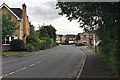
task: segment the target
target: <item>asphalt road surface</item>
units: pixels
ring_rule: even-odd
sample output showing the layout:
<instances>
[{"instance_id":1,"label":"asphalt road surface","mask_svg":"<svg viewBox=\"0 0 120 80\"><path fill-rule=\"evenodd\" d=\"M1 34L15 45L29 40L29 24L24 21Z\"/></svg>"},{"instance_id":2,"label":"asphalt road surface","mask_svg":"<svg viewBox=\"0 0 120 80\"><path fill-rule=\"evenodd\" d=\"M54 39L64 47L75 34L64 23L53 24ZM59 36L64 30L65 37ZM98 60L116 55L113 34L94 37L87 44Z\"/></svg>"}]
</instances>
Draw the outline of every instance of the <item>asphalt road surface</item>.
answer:
<instances>
[{"instance_id":1,"label":"asphalt road surface","mask_svg":"<svg viewBox=\"0 0 120 80\"><path fill-rule=\"evenodd\" d=\"M28 53L31 54L31 55L19 58L17 57L18 58L9 59L13 57L8 57L8 60L3 58L3 63L2 67L3 73L4 78L76 78L77 75L80 69L81 64L83 61L84 54L82 50L79 49L81 48L74 45L60 45L62 46L55 47L50 49L37 52L32 53ZM33 54L35 55L32 55Z\"/></svg>"}]
</instances>

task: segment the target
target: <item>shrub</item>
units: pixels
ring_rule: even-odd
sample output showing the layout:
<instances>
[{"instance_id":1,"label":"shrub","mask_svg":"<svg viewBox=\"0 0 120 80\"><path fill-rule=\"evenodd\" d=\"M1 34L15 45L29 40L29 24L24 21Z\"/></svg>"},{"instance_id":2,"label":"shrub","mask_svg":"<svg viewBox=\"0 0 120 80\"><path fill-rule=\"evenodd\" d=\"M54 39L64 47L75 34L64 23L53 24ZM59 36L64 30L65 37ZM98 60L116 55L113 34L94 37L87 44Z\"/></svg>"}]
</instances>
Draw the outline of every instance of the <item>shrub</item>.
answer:
<instances>
[{"instance_id":1,"label":"shrub","mask_svg":"<svg viewBox=\"0 0 120 80\"><path fill-rule=\"evenodd\" d=\"M31 44L27 44L26 47L26 51L31 52L36 51L36 48Z\"/></svg>"},{"instance_id":2,"label":"shrub","mask_svg":"<svg viewBox=\"0 0 120 80\"><path fill-rule=\"evenodd\" d=\"M51 41L51 45L50 43L51 46L49 47L53 47L56 46L56 42L52 39L50 39Z\"/></svg>"},{"instance_id":3,"label":"shrub","mask_svg":"<svg viewBox=\"0 0 120 80\"><path fill-rule=\"evenodd\" d=\"M44 40L40 40L40 43L38 45L39 49L42 50L46 49L46 41Z\"/></svg>"},{"instance_id":4,"label":"shrub","mask_svg":"<svg viewBox=\"0 0 120 80\"><path fill-rule=\"evenodd\" d=\"M25 50L25 45L24 41L19 39L14 39L16 40L11 41L10 46L11 50L16 51L21 51Z\"/></svg>"},{"instance_id":5,"label":"shrub","mask_svg":"<svg viewBox=\"0 0 120 80\"><path fill-rule=\"evenodd\" d=\"M76 46L86 46L84 44L80 43L75 43Z\"/></svg>"},{"instance_id":6,"label":"shrub","mask_svg":"<svg viewBox=\"0 0 120 80\"><path fill-rule=\"evenodd\" d=\"M59 43L56 43L56 46L59 46Z\"/></svg>"},{"instance_id":7,"label":"shrub","mask_svg":"<svg viewBox=\"0 0 120 80\"><path fill-rule=\"evenodd\" d=\"M49 37L41 37L41 40L45 40L46 42L46 49L50 48L51 41Z\"/></svg>"},{"instance_id":8,"label":"shrub","mask_svg":"<svg viewBox=\"0 0 120 80\"><path fill-rule=\"evenodd\" d=\"M65 44L68 44L70 42L67 40L65 40Z\"/></svg>"}]
</instances>

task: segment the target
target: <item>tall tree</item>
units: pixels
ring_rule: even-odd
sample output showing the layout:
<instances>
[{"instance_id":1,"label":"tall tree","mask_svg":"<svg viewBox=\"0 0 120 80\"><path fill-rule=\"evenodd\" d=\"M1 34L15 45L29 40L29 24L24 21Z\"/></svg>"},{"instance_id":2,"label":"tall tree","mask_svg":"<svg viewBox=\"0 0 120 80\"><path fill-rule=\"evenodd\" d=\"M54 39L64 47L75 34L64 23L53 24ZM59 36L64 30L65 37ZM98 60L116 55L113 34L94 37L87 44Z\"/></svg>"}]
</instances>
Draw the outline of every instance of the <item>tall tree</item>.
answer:
<instances>
[{"instance_id":1,"label":"tall tree","mask_svg":"<svg viewBox=\"0 0 120 80\"><path fill-rule=\"evenodd\" d=\"M39 38L45 37L49 37L47 30L45 27L46 26L42 26L40 27L39 25Z\"/></svg>"},{"instance_id":2,"label":"tall tree","mask_svg":"<svg viewBox=\"0 0 120 80\"><path fill-rule=\"evenodd\" d=\"M30 35L27 36L26 41L27 43L31 43L38 42L38 38L39 38L35 30L34 31L34 26L32 25L30 25Z\"/></svg>"},{"instance_id":3,"label":"tall tree","mask_svg":"<svg viewBox=\"0 0 120 80\"><path fill-rule=\"evenodd\" d=\"M120 73L120 64L117 63L120 63L120 55L119 50L120 44L119 40L120 40L119 34L120 26L119 28L120 24L119 25L120 21L120 3L118 2L111 3L109 2L104 3L100 2L96 3L96 2L89 3L71 2L73 3L67 2L58 2L56 6L57 10L59 7L61 10L60 15L66 15L67 19L71 21L75 19L77 19L80 24L80 27L83 27L85 31L90 30L96 30L96 32L100 39L102 40L100 44L100 48L101 52L105 54L106 58L108 61L108 66L111 71L116 73Z\"/></svg>"},{"instance_id":4,"label":"tall tree","mask_svg":"<svg viewBox=\"0 0 120 80\"><path fill-rule=\"evenodd\" d=\"M4 39L6 36L6 35L10 35L16 31L14 30L16 30L21 26L17 26L17 23L12 20L11 18L12 14L9 12L6 14L2 14L2 35L3 41Z\"/></svg>"},{"instance_id":5,"label":"tall tree","mask_svg":"<svg viewBox=\"0 0 120 80\"><path fill-rule=\"evenodd\" d=\"M76 35L76 39L77 41L80 40L80 34L82 33L79 33Z\"/></svg>"},{"instance_id":6,"label":"tall tree","mask_svg":"<svg viewBox=\"0 0 120 80\"><path fill-rule=\"evenodd\" d=\"M56 30L52 25L48 25L44 27L46 28L46 29L50 38L52 38L55 42L56 40Z\"/></svg>"}]
</instances>

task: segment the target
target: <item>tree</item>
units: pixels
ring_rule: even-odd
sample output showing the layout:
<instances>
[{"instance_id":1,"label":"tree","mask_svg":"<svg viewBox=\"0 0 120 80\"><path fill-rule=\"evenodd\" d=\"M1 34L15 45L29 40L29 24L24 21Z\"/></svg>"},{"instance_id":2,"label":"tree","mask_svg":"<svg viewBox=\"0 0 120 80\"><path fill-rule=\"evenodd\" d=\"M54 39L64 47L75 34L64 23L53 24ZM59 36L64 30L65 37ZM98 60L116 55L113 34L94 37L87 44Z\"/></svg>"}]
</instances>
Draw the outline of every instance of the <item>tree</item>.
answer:
<instances>
[{"instance_id":1,"label":"tree","mask_svg":"<svg viewBox=\"0 0 120 80\"><path fill-rule=\"evenodd\" d=\"M32 25L30 25L30 35L27 36L26 41L27 43L31 43L31 44L35 42L38 42L39 37L38 36L35 30L34 31L34 26Z\"/></svg>"},{"instance_id":2,"label":"tree","mask_svg":"<svg viewBox=\"0 0 120 80\"><path fill-rule=\"evenodd\" d=\"M39 27L39 38L45 37L49 37L47 30L45 27L46 26L43 26Z\"/></svg>"},{"instance_id":3,"label":"tree","mask_svg":"<svg viewBox=\"0 0 120 80\"><path fill-rule=\"evenodd\" d=\"M80 41L80 34L82 33L78 33L76 37L77 42L79 39Z\"/></svg>"},{"instance_id":4,"label":"tree","mask_svg":"<svg viewBox=\"0 0 120 80\"><path fill-rule=\"evenodd\" d=\"M46 29L50 38L52 38L55 42L56 40L56 30L52 25L48 25L44 27L46 28Z\"/></svg>"},{"instance_id":5,"label":"tree","mask_svg":"<svg viewBox=\"0 0 120 80\"><path fill-rule=\"evenodd\" d=\"M6 14L2 14L2 37L4 41L4 38L8 35L10 35L15 32L15 30L19 29L20 26L15 26L18 24L11 19L12 14L9 12Z\"/></svg>"},{"instance_id":6,"label":"tree","mask_svg":"<svg viewBox=\"0 0 120 80\"><path fill-rule=\"evenodd\" d=\"M120 55L119 51L120 44L119 40L120 40L119 34L120 26L119 28L120 24L119 25L120 21L120 4L119 2L113 3L104 3L100 2L96 3L96 2L89 3L71 2L73 3L67 2L58 2L56 6L57 10L59 7L61 10L60 15L66 15L67 19L71 21L75 19L77 19L80 24L80 27L83 27L85 31L89 30L95 30L97 35L99 36L99 39L101 39L101 42L99 46L101 53L103 53L106 57L108 65L109 70L115 73L120 73L120 64L117 63L120 63Z\"/></svg>"}]
</instances>

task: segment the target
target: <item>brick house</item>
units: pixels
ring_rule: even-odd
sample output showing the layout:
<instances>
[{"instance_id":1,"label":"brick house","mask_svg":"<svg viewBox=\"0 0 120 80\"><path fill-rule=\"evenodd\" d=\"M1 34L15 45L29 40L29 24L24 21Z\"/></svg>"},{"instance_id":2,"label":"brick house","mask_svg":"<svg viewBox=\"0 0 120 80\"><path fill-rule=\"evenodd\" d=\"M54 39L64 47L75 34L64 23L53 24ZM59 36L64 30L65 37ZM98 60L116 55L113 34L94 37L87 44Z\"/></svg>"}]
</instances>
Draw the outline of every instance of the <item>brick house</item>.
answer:
<instances>
[{"instance_id":1,"label":"brick house","mask_svg":"<svg viewBox=\"0 0 120 80\"><path fill-rule=\"evenodd\" d=\"M56 38L56 42L60 43L65 42L66 39L65 35L62 35L58 34Z\"/></svg>"},{"instance_id":2,"label":"brick house","mask_svg":"<svg viewBox=\"0 0 120 80\"><path fill-rule=\"evenodd\" d=\"M67 34L65 37L67 38L65 39L69 41L69 43L75 43L76 41L76 35L71 34Z\"/></svg>"},{"instance_id":3,"label":"brick house","mask_svg":"<svg viewBox=\"0 0 120 80\"><path fill-rule=\"evenodd\" d=\"M0 13L3 14L7 14L8 12L8 11L12 14L11 19L18 24L16 25L21 27L15 31L16 32L11 35L13 36L8 35L4 38L6 39L2 41L3 46L2 44L2 50L9 50L10 48L9 44L10 46L10 41L14 39L19 39L24 40L25 44L26 42L26 38L28 34L29 36L30 32L30 28L29 19L27 15L27 9L26 11L27 8L25 4L22 5L22 9L20 8L10 8L7 4L3 3L0 7Z\"/></svg>"},{"instance_id":4,"label":"brick house","mask_svg":"<svg viewBox=\"0 0 120 80\"><path fill-rule=\"evenodd\" d=\"M87 31L89 32L85 32L80 35L80 41L79 42L86 45L94 45L95 43L95 39L99 38L97 36L96 38L94 31Z\"/></svg>"}]
</instances>

